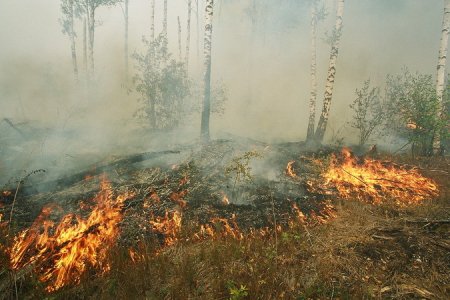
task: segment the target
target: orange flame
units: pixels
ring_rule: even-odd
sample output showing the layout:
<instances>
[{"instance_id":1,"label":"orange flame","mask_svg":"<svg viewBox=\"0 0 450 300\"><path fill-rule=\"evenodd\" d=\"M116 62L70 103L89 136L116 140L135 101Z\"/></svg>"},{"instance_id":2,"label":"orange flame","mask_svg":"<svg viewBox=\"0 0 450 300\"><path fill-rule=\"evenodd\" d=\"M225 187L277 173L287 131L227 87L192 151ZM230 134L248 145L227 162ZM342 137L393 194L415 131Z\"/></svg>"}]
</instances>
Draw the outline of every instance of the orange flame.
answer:
<instances>
[{"instance_id":1,"label":"orange flame","mask_svg":"<svg viewBox=\"0 0 450 300\"><path fill-rule=\"evenodd\" d=\"M222 237L231 237L238 240L243 240L244 236L236 222L236 217L234 214L230 220L225 218L221 218L217 217L211 219L209 224L204 224L200 226L200 230L195 236L199 239L211 238Z\"/></svg>"},{"instance_id":2,"label":"orange flame","mask_svg":"<svg viewBox=\"0 0 450 300\"><path fill-rule=\"evenodd\" d=\"M115 242L119 233L118 223L123 219L121 210L125 201L130 198L131 194L120 195L114 199L110 183L105 180L101 183L101 190L94 199L96 205L86 220L76 214L68 214L63 217L57 226L48 218L52 211L52 207L45 207L29 229L22 231L14 240L13 246L10 250L10 262L13 269L18 269L27 265L34 264L41 274L40 281L47 283L46 291L50 292L55 291L67 285L79 283L81 277L88 267L96 269L103 273L108 271L110 267L107 258L107 251Z\"/></svg>"},{"instance_id":3,"label":"orange flame","mask_svg":"<svg viewBox=\"0 0 450 300\"><path fill-rule=\"evenodd\" d=\"M286 172L285 170L286 175L293 178L297 177L296 173L294 172L293 165L296 162L294 161L289 161L286 167Z\"/></svg>"},{"instance_id":4,"label":"orange flame","mask_svg":"<svg viewBox=\"0 0 450 300\"><path fill-rule=\"evenodd\" d=\"M169 213L167 210L164 217L156 217L155 220L150 220L150 223L152 226L153 231L164 236L164 246L170 246L175 244L178 240L177 236L180 231L182 218L180 212L176 211Z\"/></svg>"},{"instance_id":5,"label":"orange flame","mask_svg":"<svg viewBox=\"0 0 450 300\"><path fill-rule=\"evenodd\" d=\"M335 188L340 196L344 198L355 198L373 203L380 203L391 200L394 200L397 205L404 205L418 203L424 200L437 196L439 192L437 186L432 180L425 177L420 174L417 169L408 169L404 167L395 165L390 162L385 162L369 159L364 159L360 161L347 149L342 149L342 158L333 157L329 169L322 175L325 181L324 188Z\"/></svg>"},{"instance_id":6,"label":"orange flame","mask_svg":"<svg viewBox=\"0 0 450 300\"><path fill-rule=\"evenodd\" d=\"M223 197L222 198L222 204L225 205L229 205L230 203L228 196L223 192L221 192Z\"/></svg>"}]
</instances>

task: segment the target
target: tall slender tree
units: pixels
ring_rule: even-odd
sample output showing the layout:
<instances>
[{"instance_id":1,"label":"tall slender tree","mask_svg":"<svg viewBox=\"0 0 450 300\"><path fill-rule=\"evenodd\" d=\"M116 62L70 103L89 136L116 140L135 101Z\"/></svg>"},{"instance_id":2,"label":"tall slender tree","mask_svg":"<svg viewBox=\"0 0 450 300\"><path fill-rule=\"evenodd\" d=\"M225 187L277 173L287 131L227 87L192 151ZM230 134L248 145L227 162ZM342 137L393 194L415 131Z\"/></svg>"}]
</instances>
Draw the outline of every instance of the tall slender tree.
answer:
<instances>
[{"instance_id":1,"label":"tall slender tree","mask_svg":"<svg viewBox=\"0 0 450 300\"><path fill-rule=\"evenodd\" d=\"M164 0L163 20L163 28L162 32L163 38L163 45L167 50L168 44L168 28L167 30L168 22L168 4L167 0Z\"/></svg>"},{"instance_id":2,"label":"tall slender tree","mask_svg":"<svg viewBox=\"0 0 450 300\"><path fill-rule=\"evenodd\" d=\"M191 16L192 4L192 0L188 0L188 12L187 19L186 44L185 61L186 71L188 71L189 65L190 38L190 32Z\"/></svg>"},{"instance_id":3,"label":"tall slender tree","mask_svg":"<svg viewBox=\"0 0 450 300\"><path fill-rule=\"evenodd\" d=\"M213 10L214 0L206 0L205 17L204 45L204 98L202 115L201 122L201 137L203 142L208 142L210 138L209 127L210 116L211 88L211 60L212 40Z\"/></svg>"},{"instance_id":4,"label":"tall slender tree","mask_svg":"<svg viewBox=\"0 0 450 300\"><path fill-rule=\"evenodd\" d=\"M307 133L307 140L309 141L314 139L315 119L316 110L317 92L317 77L316 73L317 67L317 61L316 57L317 49L317 27L319 22L324 19L326 15L325 8L323 7L319 9L318 5L320 0L313 0L311 4L311 63L310 67L311 83L311 87L309 107L309 119Z\"/></svg>"},{"instance_id":5,"label":"tall slender tree","mask_svg":"<svg viewBox=\"0 0 450 300\"><path fill-rule=\"evenodd\" d=\"M75 39L76 35L74 29L74 19L75 5L74 0L61 0L61 9L63 17L60 21L63 28L63 33L67 35L70 39L71 51L72 62L75 81L78 81L78 67L76 50L76 46Z\"/></svg>"},{"instance_id":6,"label":"tall slender tree","mask_svg":"<svg viewBox=\"0 0 450 300\"><path fill-rule=\"evenodd\" d=\"M116 4L122 0L78 0L83 8L86 15L87 22L88 40L88 57L89 71L92 75L94 72L94 49L95 27L95 13L97 8L101 6L111 6Z\"/></svg>"},{"instance_id":7,"label":"tall slender tree","mask_svg":"<svg viewBox=\"0 0 450 300\"><path fill-rule=\"evenodd\" d=\"M152 0L151 3L151 18L150 35L150 41L153 42L155 38L155 0Z\"/></svg>"},{"instance_id":8,"label":"tall slender tree","mask_svg":"<svg viewBox=\"0 0 450 300\"><path fill-rule=\"evenodd\" d=\"M178 41L179 59L181 62L182 58L182 51L181 34L181 23L179 15L177 18L178 26Z\"/></svg>"},{"instance_id":9,"label":"tall slender tree","mask_svg":"<svg viewBox=\"0 0 450 300\"><path fill-rule=\"evenodd\" d=\"M445 81L445 75L446 61L448 49L448 39L450 27L450 0L444 0L444 11L442 25L441 41L440 45L437 68L436 85L436 95L438 100L439 106L439 119L443 119L445 115L445 107L443 101L444 97ZM441 139L442 141L441 132L436 132L434 140L433 147L436 154L442 151Z\"/></svg>"},{"instance_id":10,"label":"tall slender tree","mask_svg":"<svg viewBox=\"0 0 450 300\"><path fill-rule=\"evenodd\" d=\"M344 8L344 0L338 0L338 4L336 12L336 19L335 28L331 38L331 48L328 71L322 110L318 125L315 134L315 141L322 142L324 137L327 126L333 93L333 91L336 73L336 65L339 49L340 40L342 33L343 14Z\"/></svg>"},{"instance_id":11,"label":"tall slender tree","mask_svg":"<svg viewBox=\"0 0 450 300\"><path fill-rule=\"evenodd\" d=\"M83 20L83 63L84 71L86 74L86 75L88 74L87 57L87 24L86 17L84 17Z\"/></svg>"},{"instance_id":12,"label":"tall slender tree","mask_svg":"<svg viewBox=\"0 0 450 300\"><path fill-rule=\"evenodd\" d=\"M128 79L129 59L128 41L129 25L129 0L124 0L124 56L125 74L125 78Z\"/></svg>"}]
</instances>

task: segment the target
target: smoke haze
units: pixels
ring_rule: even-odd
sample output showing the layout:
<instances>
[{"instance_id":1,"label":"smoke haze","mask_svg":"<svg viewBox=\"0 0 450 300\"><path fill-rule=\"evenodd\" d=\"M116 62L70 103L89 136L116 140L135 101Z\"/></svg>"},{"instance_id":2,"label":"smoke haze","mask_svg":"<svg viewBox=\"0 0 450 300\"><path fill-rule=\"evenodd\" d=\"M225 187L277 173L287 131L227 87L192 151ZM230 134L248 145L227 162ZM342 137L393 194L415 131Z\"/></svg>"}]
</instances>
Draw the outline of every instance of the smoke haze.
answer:
<instances>
[{"instance_id":1,"label":"smoke haze","mask_svg":"<svg viewBox=\"0 0 450 300\"><path fill-rule=\"evenodd\" d=\"M60 171L83 165L83 157L90 157L85 164L110 155L151 150L161 146L161 137L136 135L143 132L133 117L137 107L137 93L129 92L131 80L125 85L123 54L124 32L124 19L120 6L98 8L95 41L96 89L87 98L84 86L74 84L71 61L69 39L61 32L59 0L1 0L0 5L0 104L0 120L7 118L24 130L35 124L44 129L38 139L27 139L21 144L6 142L1 146L10 149L1 153L0 172L1 177L12 175L10 171L53 166ZM307 1L255 1L257 10L253 10L253 1L222 0L215 2L212 55L212 82L222 82L228 92L225 113L211 116L212 137L217 138L229 133L266 141L297 141L305 139L309 112L308 106L310 89L310 8ZM441 28L443 4L441 0L348 0L345 4L342 36L337 65L337 72L329 125L326 138L330 137L352 117L348 105L354 98L354 92L369 77L375 85L382 86L387 74L400 72L404 65L411 70L435 75ZM144 0L131 0L129 16L129 44L130 54L144 51L141 38L150 34L151 2ZM319 26L317 52L318 97L317 114L320 114L328 64L330 46L323 41L326 32L332 32L334 24L335 1L325 0L328 17ZM199 1L199 31L197 35L196 5L194 0L191 27L190 74L194 81L202 81L203 33L203 2ZM181 19L183 57L185 52L187 7L186 0L169 0L169 47L174 57L178 58L177 31L177 15ZM165 145L197 139L200 115L192 117L182 134L163 137ZM84 71L82 64L82 22L76 21L77 53L81 79ZM156 34L162 30L163 1L156 1ZM2 121L0 129L4 136L12 135L10 126ZM11 157L3 157L11 148L16 155ZM135 62L130 57L130 67ZM133 76L132 66L129 78Z\"/></svg>"}]
</instances>

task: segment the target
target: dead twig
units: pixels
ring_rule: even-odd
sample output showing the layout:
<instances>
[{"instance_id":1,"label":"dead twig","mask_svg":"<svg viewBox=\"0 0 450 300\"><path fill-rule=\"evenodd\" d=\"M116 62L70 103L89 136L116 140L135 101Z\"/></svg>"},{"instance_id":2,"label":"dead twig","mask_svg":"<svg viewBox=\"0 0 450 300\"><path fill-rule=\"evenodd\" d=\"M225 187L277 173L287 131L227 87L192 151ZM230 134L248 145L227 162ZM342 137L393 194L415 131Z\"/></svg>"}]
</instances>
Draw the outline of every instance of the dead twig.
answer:
<instances>
[{"instance_id":1,"label":"dead twig","mask_svg":"<svg viewBox=\"0 0 450 300\"><path fill-rule=\"evenodd\" d=\"M345 170L345 169L341 167L341 168L344 172L360 181L367 186L369 186L365 181L358 177Z\"/></svg>"}]
</instances>

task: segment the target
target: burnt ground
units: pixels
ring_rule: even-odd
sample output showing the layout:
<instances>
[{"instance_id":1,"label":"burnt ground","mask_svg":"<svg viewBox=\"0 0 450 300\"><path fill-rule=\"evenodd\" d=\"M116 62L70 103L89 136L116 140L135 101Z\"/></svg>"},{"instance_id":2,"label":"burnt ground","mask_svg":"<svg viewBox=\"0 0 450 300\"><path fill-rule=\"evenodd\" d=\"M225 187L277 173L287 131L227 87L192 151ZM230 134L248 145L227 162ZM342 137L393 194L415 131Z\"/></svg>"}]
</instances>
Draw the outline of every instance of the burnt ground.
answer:
<instances>
[{"instance_id":1,"label":"burnt ground","mask_svg":"<svg viewBox=\"0 0 450 300\"><path fill-rule=\"evenodd\" d=\"M392 157L380 154L381 158L418 166L424 174L434 179L440 186L440 196L419 206L402 208L387 204L377 206L350 200L341 200L330 191L329 195L317 194L307 190L306 182L319 179L333 149L310 150L306 145L299 143L269 145L255 141L221 140L206 146L186 146L171 150L105 160L83 172L50 182L40 183L38 179L19 188L14 210L12 228L16 231L29 226L45 204L56 204L62 208L54 213L55 220L67 212L88 213L87 206L98 191L100 179L104 173L111 182L116 194L131 190L136 196L125 203L119 248L127 250L130 246L137 249L146 241L157 242L148 248L163 248L163 238L160 233L153 232L147 222L156 216L163 217L167 211L179 211L182 215L183 238L178 245L167 248L167 253L149 259L154 267L166 270L150 274L139 266L131 266L135 272L160 286L138 279L129 287L120 286L117 292L124 298L158 299L163 298L229 298L232 293L231 283L248 287L249 299L286 298L290 299L323 298L342 298L448 299L450 295L450 233L449 165L446 159L412 159L405 156ZM230 241L226 238L213 242L208 240L191 243L193 233L199 224L210 224L213 218L232 220L235 227L246 234L255 229L282 227L266 237L245 238L239 241ZM105 283L100 279L89 285L83 285L63 291L55 297L85 298L98 297L108 299L108 293L101 288ZM2 196L2 211L8 219L15 190L10 188L10 194ZM297 219L293 204L297 205L308 218L307 226L291 226ZM40 293L38 287L23 282L22 296L35 297ZM182 267L174 257L186 264L194 273L172 273ZM296 178L284 174L287 163L292 160ZM130 281L113 270L108 280ZM0 274L3 290L7 289L7 273L4 269ZM193 277L205 277L211 279L209 284L197 278L195 285L187 284ZM185 255L199 262L193 266L183 260ZM218 248L228 258L216 260ZM118 261L119 269L131 267L125 261ZM237 253L233 247L243 247ZM224 203L224 196L228 197L229 203ZM330 203L335 209L326 209ZM220 269L210 269L212 264ZM172 252L182 251L174 256Z\"/></svg>"}]
</instances>

